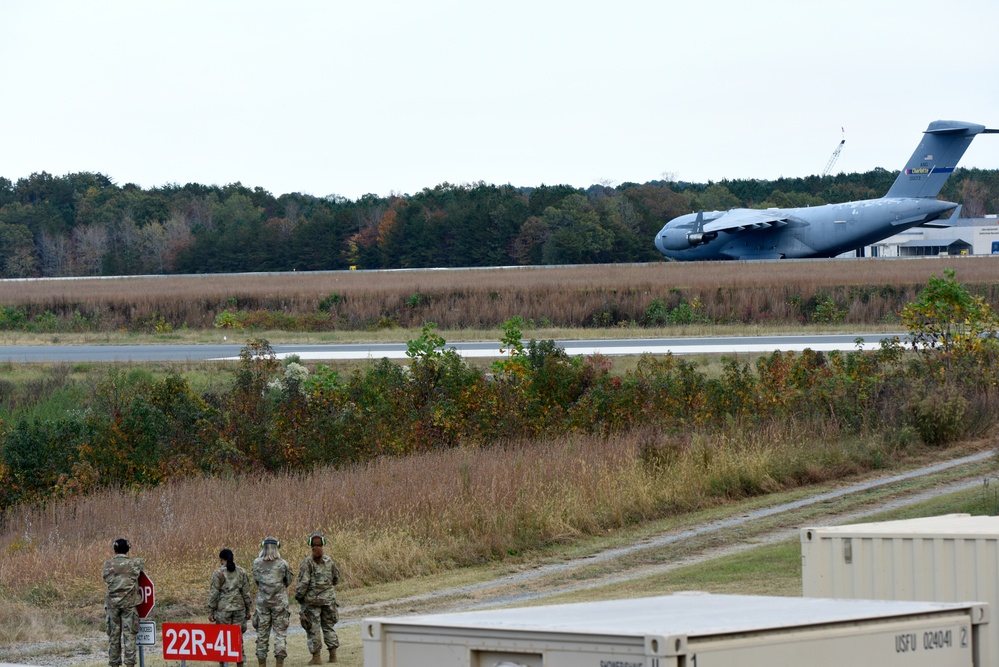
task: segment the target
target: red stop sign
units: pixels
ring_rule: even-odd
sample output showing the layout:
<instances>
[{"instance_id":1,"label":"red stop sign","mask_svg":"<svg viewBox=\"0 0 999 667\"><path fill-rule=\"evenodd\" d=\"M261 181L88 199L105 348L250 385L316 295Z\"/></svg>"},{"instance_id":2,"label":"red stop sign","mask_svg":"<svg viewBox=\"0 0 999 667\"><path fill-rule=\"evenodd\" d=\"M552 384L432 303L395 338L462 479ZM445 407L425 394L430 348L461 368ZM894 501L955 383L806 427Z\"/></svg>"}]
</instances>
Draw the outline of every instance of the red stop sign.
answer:
<instances>
[{"instance_id":1,"label":"red stop sign","mask_svg":"<svg viewBox=\"0 0 999 667\"><path fill-rule=\"evenodd\" d=\"M139 618L146 618L151 611L154 605L154 585L151 579L147 576L145 572L141 572L138 578L138 583L140 594L140 602L136 608Z\"/></svg>"}]
</instances>

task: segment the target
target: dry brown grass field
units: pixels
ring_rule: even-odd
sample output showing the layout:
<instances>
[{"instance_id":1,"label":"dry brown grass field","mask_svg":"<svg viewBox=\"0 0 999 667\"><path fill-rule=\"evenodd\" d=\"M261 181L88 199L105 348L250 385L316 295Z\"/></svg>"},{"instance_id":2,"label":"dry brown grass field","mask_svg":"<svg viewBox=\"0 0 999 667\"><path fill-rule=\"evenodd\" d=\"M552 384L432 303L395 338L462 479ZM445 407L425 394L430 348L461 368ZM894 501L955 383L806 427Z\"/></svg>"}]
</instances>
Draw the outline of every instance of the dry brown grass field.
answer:
<instances>
[{"instance_id":1,"label":"dry brown grass field","mask_svg":"<svg viewBox=\"0 0 999 667\"><path fill-rule=\"evenodd\" d=\"M911 300L931 275L941 275L946 268L955 268L959 280L992 301L999 278L999 260L987 257L890 260L809 260L805 261L672 263L454 270L372 271L221 275L198 275L0 282L0 305L28 307L32 316L49 311L67 319L77 310L113 329L132 326L135 321L161 319L175 327L209 328L223 310L268 310L292 314L317 313L324 298L336 293L336 300L324 306L336 317L330 328L364 329L381 322L407 327L433 320L443 329L492 327L514 316L565 326L615 325L628 320L640 320L652 298L701 300L706 316L716 323L739 322L793 321L801 316L796 305L820 292L831 294L846 311L847 321L876 323L894 314L899 304Z\"/></svg>"},{"instance_id":2,"label":"dry brown grass field","mask_svg":"<svg viewBox=\"0 0 999 667\"><path fill-rule=\"evenodd\" d=\"M867 470L873 461L901 460L914 453L892 450L877 440L843 439L832 432L733 429L676 443L649 429L617 437L573 436L540 443L511 443L505 447L444 450L405 458L383 459L353 467L224 479L193 478L145 490L111 490L8 512L0 528L0 620L22 618L30 624L0 630L0 645L54 635L71 635L80 626L94 632L102 616L103 587L98 573L115 537L128 536L157 586L157 618L171 620L204 614L205 584L217 563L218 550L229 545L242 565L251 563L264 536L274 534L283 541L283 557L296 566L306 555L305 536L315 528L327 531L344 576L341 588L345 599L358 600L366 587L488 562L514 559L546 547L740 498L750 489L759 494ZM52 617L47 625L32 615Z\"/></svg>"}]
</instances>

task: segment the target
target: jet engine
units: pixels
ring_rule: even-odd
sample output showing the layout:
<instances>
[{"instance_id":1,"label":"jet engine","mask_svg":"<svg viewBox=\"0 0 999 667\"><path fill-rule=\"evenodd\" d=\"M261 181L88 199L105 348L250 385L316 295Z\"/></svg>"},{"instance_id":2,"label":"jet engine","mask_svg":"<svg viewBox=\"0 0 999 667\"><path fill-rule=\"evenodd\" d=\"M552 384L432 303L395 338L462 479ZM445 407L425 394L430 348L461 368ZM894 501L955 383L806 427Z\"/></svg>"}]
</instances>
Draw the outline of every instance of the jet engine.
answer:
<instances>
[{"instance_id":1,"label":"jet engine","mask_svg":"<svg viewBox=\"0 0 999 667\"><path fill-rule=\"evenodd\" d=\"M660 234L659 241L663 248L676 251L680 251L705 244L717 238L719 232L692 232L687 229L678 229L666 229Z\"/></svg>"}]
</instances>

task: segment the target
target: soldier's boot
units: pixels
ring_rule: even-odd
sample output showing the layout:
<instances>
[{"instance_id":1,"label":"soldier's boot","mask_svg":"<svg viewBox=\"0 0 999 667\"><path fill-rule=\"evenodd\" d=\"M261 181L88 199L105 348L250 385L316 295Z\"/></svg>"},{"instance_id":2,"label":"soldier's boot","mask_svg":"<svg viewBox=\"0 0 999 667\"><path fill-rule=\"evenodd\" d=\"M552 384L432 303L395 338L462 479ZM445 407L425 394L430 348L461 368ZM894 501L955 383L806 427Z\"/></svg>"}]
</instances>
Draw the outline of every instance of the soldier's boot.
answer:
<instances>
[{"instance_id":1,"label":"soldier's boot","mask_svg":"<svg viewBox=\"0 0 999 667\"><path fill-rule=\"evenodd\" d=\"M238 662L237 664L236 662L236 667L243 667L244 663L242 662Z\"/></svg>"},{"instance_id":2,"label":"soldier's boot","mask_svg":"<svg viewBox=\"0 0 999 667\"><path fill-rule=\"evenodd\" d=\"M321 658L321 650L312 654L311 661L307 664L314 665L322 665Z\"/></svg>"},{"instance_id":3,"label":"soldier's boot","mask_svg":"<svg viewBox=\"0 0 999 667\"><path fill-rule=\"evenodd\" d=\"M337 649L335 648L330 648L329 651L329 663L336 663L337 661Z\"/></svg>"},{"instance_id":4,"label":"soldier's boot","mask_svg":"<svg viewBox=\"0 0 999 667\"><path fill-rule=\"evenodd\" d=\"M284 658L277 658L275 659L276 665L276 667L284 667Z\"/></svg>"},{"instance_id":5,"label":"soldier's boot","mask_svg":"<svg viewBox=\"0 0 999 667\"><path fill-rule=\"evenodd\" d=\"M258 667L266 667L266 658L263 659L259 658L257 659Z\"/></svg>"}]
</instances>

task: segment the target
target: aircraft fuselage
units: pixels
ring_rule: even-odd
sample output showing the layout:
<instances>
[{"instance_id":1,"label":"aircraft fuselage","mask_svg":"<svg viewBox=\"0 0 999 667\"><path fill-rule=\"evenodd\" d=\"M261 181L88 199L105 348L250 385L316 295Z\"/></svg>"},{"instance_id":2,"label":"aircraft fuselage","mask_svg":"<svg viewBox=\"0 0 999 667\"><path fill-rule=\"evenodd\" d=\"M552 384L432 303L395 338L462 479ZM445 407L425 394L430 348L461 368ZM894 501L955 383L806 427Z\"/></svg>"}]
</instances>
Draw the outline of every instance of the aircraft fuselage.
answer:
<instances>
[{"instance_id":1,"label":"aircraft fuselage","mask_svg":"<svg viewBox=\"0 0 999 667\"><path fill-rule=\"evenodd\" d=\"M665 240L669 235L676 239L684 239L697 232L696 214L688 214L674 219L665 225L656 237L657 248L666 256L678 260L704 260L830 257L882 240L916 225L936 220L943 214L955 208L958 204L926 198L883 198L812 207L766 210L776 219L781 219L783 224L759 231L725 230L708 240L692 239L701 243L684 249L675 249L684 241L670 243ZM728 212L705 212L702 221L707 224Z\"/></svg>"}]
</instances>

